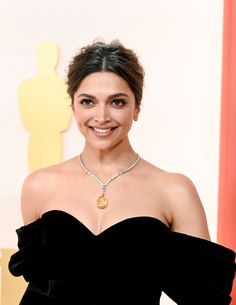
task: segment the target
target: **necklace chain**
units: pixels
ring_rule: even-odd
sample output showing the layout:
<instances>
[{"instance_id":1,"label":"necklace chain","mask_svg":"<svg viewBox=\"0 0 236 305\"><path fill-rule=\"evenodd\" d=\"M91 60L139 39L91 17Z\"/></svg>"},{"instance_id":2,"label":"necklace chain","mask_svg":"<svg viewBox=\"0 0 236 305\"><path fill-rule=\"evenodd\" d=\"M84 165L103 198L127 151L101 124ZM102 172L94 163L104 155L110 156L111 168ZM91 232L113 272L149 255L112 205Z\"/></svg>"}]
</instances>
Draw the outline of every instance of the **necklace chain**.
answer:
<instances>
[{"instance_id":1,"label":"necklace chain","mask_svg":"<svg viewBox=\"0 0 236 305\"><path fill-rule=\"evenodd\" d=\"M104 182L96 176L87 168L83 162L81 155L80 153L79 158L79 160L82 168L85 172L87 174L99 183L102 187L102 195L98 198L97 202L97 206L100 208L105 208L107 204L107 200L105 197L106 188L109 183L115 179L131 170L136 166L140 159L140 157L141 156L137 155L137 158L134 163L130 166L126 168L122 169L116 173L110 178L106 181ZM100 205L98 202L100 199Z\"/></svg>"}]
</instances>

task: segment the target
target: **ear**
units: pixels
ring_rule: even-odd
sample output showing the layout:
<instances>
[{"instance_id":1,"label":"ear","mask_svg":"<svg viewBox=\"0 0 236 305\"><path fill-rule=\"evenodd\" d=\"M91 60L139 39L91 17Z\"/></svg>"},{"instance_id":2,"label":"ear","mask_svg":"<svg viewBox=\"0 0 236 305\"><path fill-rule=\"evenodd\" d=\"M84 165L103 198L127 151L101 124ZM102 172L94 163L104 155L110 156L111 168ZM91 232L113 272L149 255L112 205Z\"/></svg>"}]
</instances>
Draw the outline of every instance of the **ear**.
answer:
<instances>
[{"instance_id":1,"label":"ear","mask_svg":"<svg viewBox=\"0 0 236 305\"><path fill-rule=\"evenodd\" d=\"M72 99L71 102L70 106L73 112L74 112L75 108L74 110L74 101Z\"/></svg>"},{"instance_id":2,"label":"ear","mask_svg":"<svg viewBox=\"0 0 236 305\"><path fill-rule=\"evenodd\" d=\"M76 110L75 112L75 106L74 101L72 101L70 106L73 114L75 118L75 114Z\"/></svg>"},{"instance_id":3,"label":"ear","mask_svg":"<svg viewBox=\"0 0 236 305\"><path fill-rule=\"evenodd\" d=\"M140 105L136 106L134 113L134 115L133 120L136 121L138 120L138 116L140 112Z\"/></svg>"}]
</instances>

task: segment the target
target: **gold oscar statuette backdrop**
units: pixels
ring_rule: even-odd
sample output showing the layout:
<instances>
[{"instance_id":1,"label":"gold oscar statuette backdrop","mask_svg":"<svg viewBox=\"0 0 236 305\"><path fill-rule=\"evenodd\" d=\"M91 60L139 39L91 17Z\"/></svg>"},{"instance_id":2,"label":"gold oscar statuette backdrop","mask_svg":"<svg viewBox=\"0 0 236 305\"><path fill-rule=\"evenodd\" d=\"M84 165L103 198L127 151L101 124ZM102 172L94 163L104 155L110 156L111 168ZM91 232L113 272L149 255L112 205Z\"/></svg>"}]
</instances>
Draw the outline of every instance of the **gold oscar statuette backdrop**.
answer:
<instances>
[{"instance_id":1,"label":"gold oscar statuette backdrop","mask_svg":"<svg viewBox=\"0 0 236 305\"><path fill-rule=\"evenodd\" d=\"M59 56L59 51L57 46L52 43L43 43L38 46L36 58L38 69L38 73L34 76L28 79L23 80L19 85L18 92L18 99L20 116L24 127L29 136L27 151L28 169L30 173L40 168L52 165L62 161L62 146L61 133L66 131L69 127L71 121L72 113L70 105L70 99L67 93L65 80L58 76L56 72L56 68ZM1 280L0 305L18 305L27 286L27 284L22 276L18 277L13 277L8 270L8 264L10 257L18 249L0 249Z\"/></svg>"}]
</instances>

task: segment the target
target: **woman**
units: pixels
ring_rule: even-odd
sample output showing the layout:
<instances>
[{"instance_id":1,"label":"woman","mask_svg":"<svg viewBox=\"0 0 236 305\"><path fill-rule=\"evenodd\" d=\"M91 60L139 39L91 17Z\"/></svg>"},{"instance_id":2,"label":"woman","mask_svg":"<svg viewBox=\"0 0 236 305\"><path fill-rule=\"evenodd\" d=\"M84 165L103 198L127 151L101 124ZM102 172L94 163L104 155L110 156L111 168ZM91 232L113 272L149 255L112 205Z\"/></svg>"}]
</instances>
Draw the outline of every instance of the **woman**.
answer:
<instances>
[{"instance_id":1,"label":"woman","mask_svg":"<svg viewBox=\"0 0 236 305\"><path fill-rule=\"evenodd\" d=\"M142 95L144 71L135 53L117 41L109 43L96 42L81 49L69 65L68 78L68 89L76 122L85 140L83 151L78 156L56 165L36 171L26 178L22 191L22 211L24 226L17 230L19 241L19 251L11 257L9 268L14 276L22 275L29 284L21 302L22 305L33 304L97 305L133 304L151 305L158 304L162 290L178 304L229 304L233 278L235 274L235 252L210 241L205 213L197 191L190 179L181 174L167 172L142 159L133 149L128 134L133 122L138 120Z\"/></svg>"}]
</instances>

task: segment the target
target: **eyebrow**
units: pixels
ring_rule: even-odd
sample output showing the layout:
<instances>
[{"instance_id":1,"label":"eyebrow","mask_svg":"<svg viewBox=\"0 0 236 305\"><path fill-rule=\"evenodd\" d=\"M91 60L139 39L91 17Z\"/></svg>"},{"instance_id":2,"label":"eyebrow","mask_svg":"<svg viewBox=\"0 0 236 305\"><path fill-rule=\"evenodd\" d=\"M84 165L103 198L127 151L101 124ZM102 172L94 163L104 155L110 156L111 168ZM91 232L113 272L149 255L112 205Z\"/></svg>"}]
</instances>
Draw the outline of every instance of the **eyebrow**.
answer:
<instances>
[{"instance_id":1,"label":"eyebrow","mask_svg":"<svg viewBox=\"0 0 236 305\"><path fill-rule=\"evenodd\" d=\"M110 99L123 96L128 97L129 97L126 93L120 92L121 93L116 93L108 96L108 99ZM80 97L84 97L96 99L96 97L90 94L84 93L80 93L82 94L78 95L78 99Z\"/></svg>"}]
</instances>

